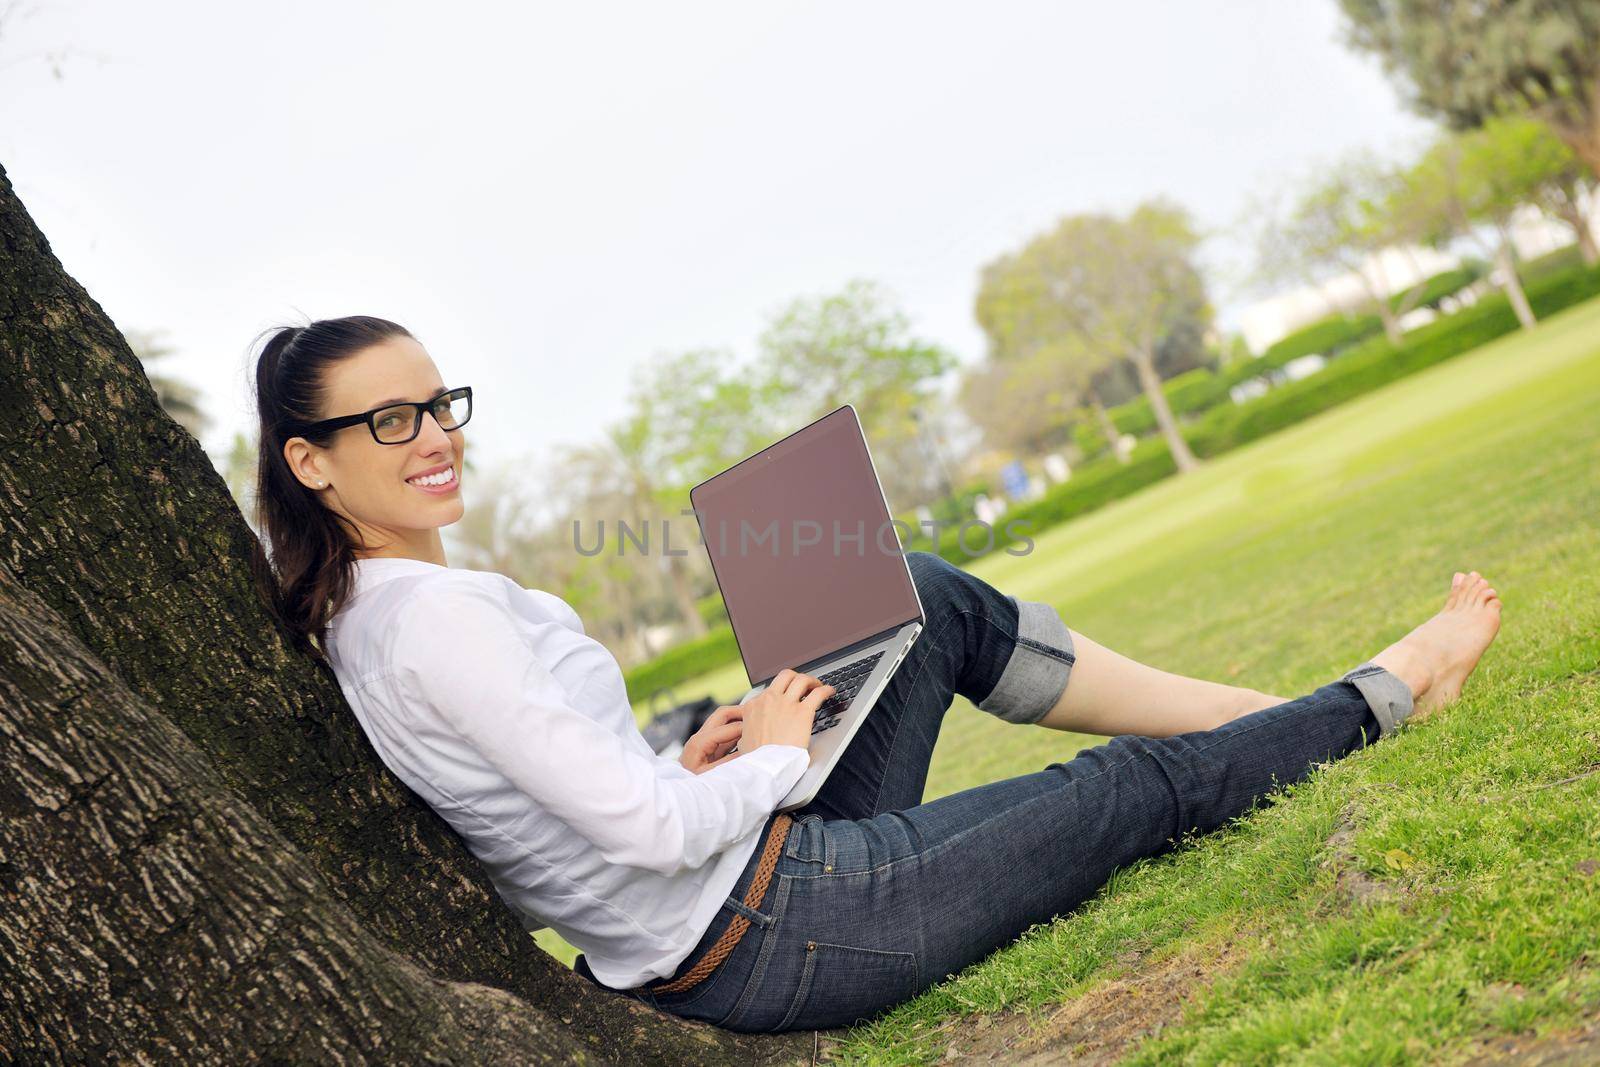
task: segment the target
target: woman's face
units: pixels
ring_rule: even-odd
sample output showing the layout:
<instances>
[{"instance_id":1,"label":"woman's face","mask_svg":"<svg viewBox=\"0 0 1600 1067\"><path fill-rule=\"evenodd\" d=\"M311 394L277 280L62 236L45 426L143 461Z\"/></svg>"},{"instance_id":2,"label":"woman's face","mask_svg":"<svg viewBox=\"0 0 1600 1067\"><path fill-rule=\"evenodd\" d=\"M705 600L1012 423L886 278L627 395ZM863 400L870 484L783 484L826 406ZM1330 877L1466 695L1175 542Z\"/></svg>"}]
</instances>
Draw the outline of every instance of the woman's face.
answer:
<instances>
[{"instance_id":1,"label":"woman's face","mask_svg":"<svg viewBox=\"0 0 1600 1067\"><path fill-rule=\"evenodd\" d=\"M431 557L438 554L438 528L460 520L465 509L459 485L465 445L463 429L444 430L431 412L425 413L417 437L403 444L386 444L376 441L365 423L335 431L325 448L295 437L284 445L290 469L331 508L357 525L366 548L390 547L405 554ZM370 346L328 369L323 410L315 417L323 419L364 412L398 400L424 402L461 383L445 383L425 349L411 337L398 336ZM413 479L447 469L455 481L441 486L417 486Z\"/></svg>"}]
</instances>

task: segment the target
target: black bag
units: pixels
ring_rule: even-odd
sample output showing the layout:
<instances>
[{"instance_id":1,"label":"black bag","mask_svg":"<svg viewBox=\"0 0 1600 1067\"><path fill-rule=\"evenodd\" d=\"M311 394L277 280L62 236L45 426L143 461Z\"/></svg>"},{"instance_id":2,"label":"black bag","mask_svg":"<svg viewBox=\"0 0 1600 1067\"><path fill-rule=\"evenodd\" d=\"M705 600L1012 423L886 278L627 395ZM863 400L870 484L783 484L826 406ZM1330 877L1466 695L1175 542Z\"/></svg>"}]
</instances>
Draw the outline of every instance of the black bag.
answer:
<instances>
[{"instance_id":1,"label":"black bag","mask_svg":"<svg viewBox=\"0 0 1600 1067\"><path fill-rule=\"evenodd\" d=\"M647 742L658 755L675 756L682 751L683 745L705 722L721 704L713 695L707 695L698 699L683 703L676 703L665 711L655 714L642 731ZM677 697L669 687L663 687L653 692L650 698L652 711L658 698L664 694L674 702Z\"/></svg>"}]
</instances>

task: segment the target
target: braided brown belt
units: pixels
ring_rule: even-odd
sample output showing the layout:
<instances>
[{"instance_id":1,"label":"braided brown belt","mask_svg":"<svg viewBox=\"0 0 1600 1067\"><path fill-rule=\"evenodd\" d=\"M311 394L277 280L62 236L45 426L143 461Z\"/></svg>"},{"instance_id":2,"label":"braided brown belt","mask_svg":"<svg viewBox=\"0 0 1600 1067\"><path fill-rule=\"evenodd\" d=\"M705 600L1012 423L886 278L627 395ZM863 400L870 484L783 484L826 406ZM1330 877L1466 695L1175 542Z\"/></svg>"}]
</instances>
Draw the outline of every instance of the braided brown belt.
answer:
<instances>
[{"instance_id":1,"label":"braided brown belt","mask_svg":"<svg viewBox=\"0 0 1600 1067\"><path fill-rule=\"evenodd\" d=\"M728 926L702 958L687 972L666 984L640 987L654 993L675 993L690 989L712 973L719 964L731 954L751 921L742 914L736 914ZM752 909L758 909L765 895L779 858L793 818L786 813L779 813L774 819L754 875L744 897L743 903Z\"/></svg>"}]
</instances>

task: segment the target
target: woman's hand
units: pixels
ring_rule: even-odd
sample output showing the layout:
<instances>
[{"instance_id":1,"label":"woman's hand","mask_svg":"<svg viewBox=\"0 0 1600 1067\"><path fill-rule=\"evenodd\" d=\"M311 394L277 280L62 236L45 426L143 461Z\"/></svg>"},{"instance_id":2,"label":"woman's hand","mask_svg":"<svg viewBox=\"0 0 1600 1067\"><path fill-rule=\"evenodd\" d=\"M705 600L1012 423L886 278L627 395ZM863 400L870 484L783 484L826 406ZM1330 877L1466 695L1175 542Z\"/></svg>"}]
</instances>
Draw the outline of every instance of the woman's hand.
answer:
<instances>
[{"instance_id":1,"label":"woman's hand","mask_svg":"<svg viewBox=\"0 0 1600 1067\"><path fill-rule=\"evenodd\" d=\"M679 759L682 765L697 774L766 744L788 744L807 749L818 708L836 689L812 677L785 667L762 692L743 705L719 707L686 743ZM741 747L738 752L730 751L736 742Z\"/></svg>"},{"instance_id":2,"label":"woman's hand","mask_svg":"<svg viewBox=\"0 0 1600 1067\"><path fill-rule=\"evenodd\" d=\"M740 744L740 751L749 751L767 744L784 744L809 749L809 742L818 707L836 691L833 686L822 683L816 678L785 668L776 675L770 685L739 709L743 713L744 731Z\"/></svg>"},{"instance_id":3,"label":"woman's hand","mask_svg":"<svg viewBox=\"0 0 1600 1067\"><path fill-rule=\"evenodd\" d=\"M743 708L736 706L718 707L686 742L678 758L681 765L697 774L742 754L730 751L739 740L743 732L742 714Z\"/></svg>"}]
</instances>

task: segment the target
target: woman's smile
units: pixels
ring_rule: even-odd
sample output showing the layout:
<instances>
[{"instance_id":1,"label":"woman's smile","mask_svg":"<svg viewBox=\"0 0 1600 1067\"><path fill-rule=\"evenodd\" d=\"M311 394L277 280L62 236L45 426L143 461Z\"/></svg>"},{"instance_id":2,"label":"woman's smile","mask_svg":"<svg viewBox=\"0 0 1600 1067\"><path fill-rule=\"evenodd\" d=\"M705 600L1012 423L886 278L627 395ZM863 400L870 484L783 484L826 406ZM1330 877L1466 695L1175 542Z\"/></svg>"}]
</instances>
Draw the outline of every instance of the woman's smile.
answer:
<instances>
[{"instance_id":1,"label":"woman's smile","mask_svg":"<svg viewBox=\"0 0 1600 1067\"><path fill-rule=\"evenodd\" d=\"M424 492L436 495L444 495L457 491L460 485L455 466L447 463L406 479L407 483Z\"/></svg>"}]
</instances>

